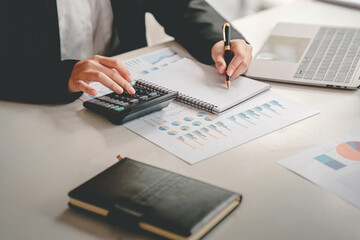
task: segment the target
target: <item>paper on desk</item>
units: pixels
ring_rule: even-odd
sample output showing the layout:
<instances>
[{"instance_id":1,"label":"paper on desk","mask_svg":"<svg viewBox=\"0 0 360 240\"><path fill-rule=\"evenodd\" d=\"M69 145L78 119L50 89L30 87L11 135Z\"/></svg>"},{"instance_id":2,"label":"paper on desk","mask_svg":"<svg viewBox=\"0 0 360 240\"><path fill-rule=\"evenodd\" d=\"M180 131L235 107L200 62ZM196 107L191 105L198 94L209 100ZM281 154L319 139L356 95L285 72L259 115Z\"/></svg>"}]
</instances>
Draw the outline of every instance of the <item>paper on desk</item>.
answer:
<instances>
[{"instance_id":1,"label":"paper on desk","mask_svg":"<svg viewBox=\"0 0 360 240\"><path fill-rule=\"evenodd\" d=\"M183 96L187 96L187 101L194 106L200 102L202 106L205 105L213 106L213 111L219 113L256 95L270 88L270 85L264 82L258 81L245 77L241 76L232 81L230 89L228 89L222 80L225 77L216 73L216 69L214 66L206 65L185 57L161 70L150 74L142 78L151 85L155 85L170 90L179 92Z\"/></svg>"},{"instance_id":2,"label":"paper on desk","mask_svg":"<svg viewBox=\"0 0 360 240\"><path fill-rule=\"evenodd\" d=\"M318 185L337 195L356 206L360 208L360 131L351 134L323 144L314 148L305 151L285 159L278 161L278 163L313 182Z\"/></svg>"},{"instance_id":3,"label":"paper on desk","mask_svg":"<svg viewBox=\"0 0 360 240\"><path fill-rule=\"evenodd\" d=\"M193 164L249 141L299 121L318 113L318 111L292 101L268 90L237 106L227 111L220 115L212 115L189 107L179 103L173 102L166 108L162 110L124 124L124 126L154 143L182 159L188 163Z\"/></svg>"},{"instance_id":4,"label":"paper on desk","mask_svg":"<svg viewBox=\"0 0 360 240\"><path fill-rule=\"evenodd\" d=\"M152 73L169 65L184 57L189 57L189 54L179 48L175 46L167 47L162 49L137 57L129 59L123 62L130 71L134 79L140 78L150 73ZM91 82L90 86L94 88L98 91L97 97L110 93L112 90L104 86L98 82ZM80 98L80 100L86 101L94 98L95 97L84 93Z\"/></svg>"}]
</instances>

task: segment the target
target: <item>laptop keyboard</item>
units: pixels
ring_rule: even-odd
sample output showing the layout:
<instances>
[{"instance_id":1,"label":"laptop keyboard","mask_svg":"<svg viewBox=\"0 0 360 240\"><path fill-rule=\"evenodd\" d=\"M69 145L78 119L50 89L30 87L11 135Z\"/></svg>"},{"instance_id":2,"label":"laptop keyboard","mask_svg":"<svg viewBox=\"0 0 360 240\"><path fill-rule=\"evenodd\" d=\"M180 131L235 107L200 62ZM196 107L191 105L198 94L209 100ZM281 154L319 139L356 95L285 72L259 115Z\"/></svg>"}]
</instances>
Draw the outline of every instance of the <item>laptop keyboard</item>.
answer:
<instances>
[{"instance_id":1,"label":"laptop keyboard","mask_svg":"<svg viewBox=\"0 0 360 240\"><path fill-rule=\"evenodd\" d=\"M350 83L352 77L359 62L360 54L360 29L350 29L326 27L321 27L319 30L295 74L293 78L341 83Z\"/></svg>"}]
</instances>

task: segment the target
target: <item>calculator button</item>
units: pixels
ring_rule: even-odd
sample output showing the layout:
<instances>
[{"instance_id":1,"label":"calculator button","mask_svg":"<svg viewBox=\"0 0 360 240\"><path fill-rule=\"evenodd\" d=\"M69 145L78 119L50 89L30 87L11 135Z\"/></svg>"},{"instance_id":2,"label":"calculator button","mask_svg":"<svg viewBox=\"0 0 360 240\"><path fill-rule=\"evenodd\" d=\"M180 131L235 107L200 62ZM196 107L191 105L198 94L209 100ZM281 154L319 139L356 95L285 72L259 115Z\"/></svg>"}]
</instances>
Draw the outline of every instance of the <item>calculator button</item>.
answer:
<instances>
[{"instance_id":1,"label":"calculator button","mask_svg":"<svg viewBox=\"0 0 360 240\"><path fill-rule=\"evenodd\" d=\"M109 98L107 101L111 103L115 103L116 100L112 98Z\"/></svg>"},{"instance_id":2,"label":"calculator button","mask_svg":"<svg viewBox=\"0 0 360 240\"><path fill-rule=\"evenodd\" d=\"M148 96L144 95L145 96L140 96L139 99L142 100L148 100Z\"/></svg>"},{"instance_id":3,"label":"calculator button","mask_svg":"<svg viewBox=\"0 0 360 240\"><path fill-rule=\"evenodd\" d=\"M94 99L90 101L92 103L98 105L102 102L96 99Z\"/></svg>"},{"instance_id":4,"label":"calculator button","mask_svg":"<svg viewBox=\"0 0 360 240\"><path fill-rule=\"evenodd\" d=\"M150 98L151 97L154 97L158 95L156 92L153 92L149 93Z\"/></svg>"},{"instance_id":5,"label":"calculator button","mask_svg":"<svg viewBox=\"0 0 360 240\"><path fill-rule=\"evenodd\" d=\"M136 103L140 101L137 99L132 99L128 102L132 103Z\"/></svg>"},{"instance_id":6,"label":"calculator button","mask_svg":"<svg viewBox=\"0 0 360 240\"><path fill-rule=\"evenodd\" d=\"M108 98L105 96L101 96L97 98L101 100L106 100Z\"/></svg>"},{"instance_id":7,"label":"calculator button","mask_svg":"<svg viewBox=\"0 0 360 240\"><path fill-rule=\"evenodd\" d=\"M117 111L115 112L119 112L125 109L123 108L125 107L119 107L113 110Z\"/></svg>"},{"instance_id":8,"label":"calculator button","mask_svg":"<svg viewBox=\"0 0 360 240\"><path fill-rule=\"evenodd\" d=\"M121 104L118 104L123 107L126 107L130 104L126 102L125 102Z\"/></svg>"},{"instance_id":9,"label":"calculator button","mask_svg":"<svg viewBox=\"0 0 360 240\"><path fill-rule=\"evenodd\" d=\"M114 110L120 107L116 105L115 105L110 108Z\"/></svg>"}]
</instances>

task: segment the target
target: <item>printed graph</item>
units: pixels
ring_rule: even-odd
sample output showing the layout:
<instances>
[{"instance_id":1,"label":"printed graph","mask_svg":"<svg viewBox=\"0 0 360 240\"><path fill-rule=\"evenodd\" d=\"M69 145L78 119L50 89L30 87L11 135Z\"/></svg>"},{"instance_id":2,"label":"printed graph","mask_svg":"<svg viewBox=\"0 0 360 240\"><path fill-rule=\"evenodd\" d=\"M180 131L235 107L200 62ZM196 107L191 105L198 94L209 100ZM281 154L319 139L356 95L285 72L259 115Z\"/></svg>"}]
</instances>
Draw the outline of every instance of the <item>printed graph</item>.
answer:
<instances>
[{"instance_id":1,"label":"printed graph","mask_svg":"<svg viewBox=\"0 0 360 240\"><path fill-rule=\"evenodd\" d=\"M178 53L170 49L165 49L165 50L146 56L143 57L144 60L150 64L153 65L157 64L163 60L169 58L173 57L174 56Z\"/></svg>"},{"instance_id":2,"label":"printed graph","mask_svg":"<svg viewBox=\"0 0 360 240\"><path fill-rule=\"evenodd\" d=\"M272 119L270 118L278 117L282 115L282 112L286 112L286 108L276 100L272 100L270 101L265 103L246 110L238 113L234 115L228 117L228 120L246 129L250 127L255 126L259 124L261 124L265 121Z\"/></svg>"},{"instance_id":3,"label":"printed graph","mask_svg":"<svg viewBox=\"0 0 360 240\"><path fill-rule=\"evenodd\" d=\"M351 161L360 161L360 142L358 141L349 141L340 144L335 147L336 151L330 150L328 151L331 153L325 153L318 156L314 157L314 159L320 162L333 169L334 170L338 170L347 166L347 164L351 163ZM347 163L346 164L345 160L351 160ZM344 159L340 160L342 156Z\"/></svg>"},{"instance_id":4,"label":"printed graph","mask_svg":"<svg viewBox=\"0 0 360 240\"><path fill-rule=\"evenodd\" d=\"M271 92L267 92L258 97L254 97L251 101L239 105L219 115L212 114L205 112L190 108L180 103L173 102L166 108L156 113L148 115L125 124L126 127L130 129L179 157L192 164L209 157L271 132L318 113L316 110L302 106L278 95ZM336 162L328 159L326 163L336 168Z\"/></svg>"},{"instance_id":5,"label":"printed graph","mask_svg":"<svg viewBox=\"0 0 360 240\"><path fill-rule=\"evenodd\" d=\"M181 58L176 51L166 48L138 58L131 59L124 61L125 66L131 71L133 75L145 75L152 72L160 69L167 66L167 65L177 61L177 60Z\"/></svg>"},{"instance_id":6,"label":"printed graph","mask_svg":"<svg viewBox=\"0 0 360 240\"><path fill-rule=\"evenodd\" d=\"M185 117L184 120L185 121L189 122L193 120L193 118L191 117Z\"/></svg>"},{"instance_id":7,"label":"printed graph","mask_svg":"<svg viewBox=\"0 0 360 240\"><path fill-rule=\"evenodd\" d=\"M358 141L350 141L338 145L336 149L337 153L346 158L352 160L360 161L360 142Z\"/></svg>"},{"instance_id":8,"label":"printed graph","mask_svg":"<svg viewBox=\"0 0 360 240\"><path fill-rule=\"evenodd\" d=\"M174 121L170 123L174 126L180 126L181 125L181 121Z\"/></svg>"},{"instance_id":9,"label":"printed graph","mask_svg":"<svg viewBox=\"0 0 360 240\"><path fill-rule=\"evenodd\" d=\"M203 112L197 112L190 114L186 114L181 117L173 115L177 117L169 122L171 123L167 125L160 125L158 130L166 132L168 136L173 136L181 143L192 149L197 149L205 148L214 141L220 141L229 137L235 137L240 131L245 132L257 127L280 116L286 109L283 104L276 100L272 100L254 107L252 107L231 115L219 121L219 116L213 115ZM322 161L330 166L337 167L336 162L328 159L325 161L323 156Z\"/></svg>"},{"instance_id":10,"label":"printed graph","mask_svg":"<svg viewBox=\"0 0 360 240\"><path fill-rule=\"evenodd\" d=\"M323 154L314 158L314 159L319 161L320 162L333 169L333 170L337 170L342 168L345 167L346 167L346 165L325 154Z\"/></svg>"},{"instance_id":11,"label":"printed graph","mask_svg":"<svg viewBox=\"0 0 360 240\"><path fill-rule=\"evenodd\" d=\"M282 160L278 161L281 165L289 169L303 177L337 195L358 207L360 207L360 138L360 130L353 130L354 132L348 135L337 138L294 155Z\"/></svg>"},{"instance_id":12,"label":"printed graph","mask_svg":"<svg viewBox=\"0 0 360 240\"><path fill-rule=\"evenodd\" d=\"M165 131L169 129L169 127L164 125L163 125L158 128L162 131Z\"/></svg>"},{"instance_id":13,"label":"printed graph","mask_svg":"<svg viewBox=\"0 0 360 240\"><path fill-rule=\"evenodd\" d=\"M171 130L167 132L169 136L170 135L173 136L177 134L177 131L173 130Z\"/></svg>"},{"instance_id":14,"label":"printed graph","mask_svg":"<svg viewBox=\"0 0 360 240\"><path fill-rule=\"evenodd\" d=\"M189 130L191 128L188 126L182 126L181 125L180 130L185 131Z\"/></svg>"},{"instance_id":15,"label":"printed graph","mask_svg":"<svg viewBox=\"0 0 360 240\"><path fill-rule=\"evenodd\" d=\"M193 127L194 126L198 126L202 125L202 122L200 121L196 121L192 122Z\"/></svg>"}]
</instances>

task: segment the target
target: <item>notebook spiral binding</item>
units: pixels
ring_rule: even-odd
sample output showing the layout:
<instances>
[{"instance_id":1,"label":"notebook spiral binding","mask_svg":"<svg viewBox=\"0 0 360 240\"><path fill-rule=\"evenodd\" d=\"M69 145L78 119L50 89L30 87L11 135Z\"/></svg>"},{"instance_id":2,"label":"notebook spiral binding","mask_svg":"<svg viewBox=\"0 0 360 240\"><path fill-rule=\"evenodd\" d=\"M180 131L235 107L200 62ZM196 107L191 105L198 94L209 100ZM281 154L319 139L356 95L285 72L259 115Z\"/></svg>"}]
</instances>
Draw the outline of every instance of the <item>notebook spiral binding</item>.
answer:
<instances>
[{"instance_id":1,"label":"notebook spiral binding","mask_svg":"<svg viewBox=\"0 0 360 240\"><path fill-rule=\"evenodd\" d=\"M178 97L175 98L176 101L180 102L193 107L212 113L218 113L214 110L218 107L193 97L191 97L185 94L179 93ZM169 93L174 91L172 90L147 81L142 79L137 79L135 85L137 86L160 93Z\"/></svg>"}]
</instances>

